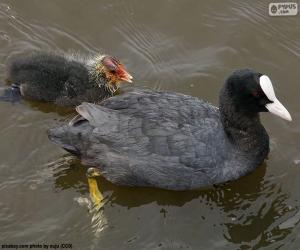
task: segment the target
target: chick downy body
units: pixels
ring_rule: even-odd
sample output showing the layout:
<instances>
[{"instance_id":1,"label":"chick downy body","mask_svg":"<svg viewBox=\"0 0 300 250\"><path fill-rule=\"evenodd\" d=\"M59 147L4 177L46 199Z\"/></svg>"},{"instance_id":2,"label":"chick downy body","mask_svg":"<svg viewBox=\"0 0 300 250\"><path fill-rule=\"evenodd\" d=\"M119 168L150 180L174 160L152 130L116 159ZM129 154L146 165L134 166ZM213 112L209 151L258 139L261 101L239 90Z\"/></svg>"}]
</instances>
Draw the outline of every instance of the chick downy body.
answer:
<instances>
[{"instance_id":1,"label":"chick downy body","mask_svg":"<svg viewBox=\"0 0 300 250\"><path fill-rule=\"evenodd\" d=\"M112 96L119 87L122 81L126 81L131 82L132 77L125 69L122 63L113 57L106 55L101 55L86 57L81 56L78 54L72 54L60 55L56 53L44 52L34 52L28 55L19 56L13 59L8 63L7 70L7 79L12 85L10 91L6 91L6 97L13 92L12 97L17 97L16 92L25 99L44 102L51 102L61 106L75 106L85 101L94 103L98 103L108 97Z\"/></svg>"}]
</instances>

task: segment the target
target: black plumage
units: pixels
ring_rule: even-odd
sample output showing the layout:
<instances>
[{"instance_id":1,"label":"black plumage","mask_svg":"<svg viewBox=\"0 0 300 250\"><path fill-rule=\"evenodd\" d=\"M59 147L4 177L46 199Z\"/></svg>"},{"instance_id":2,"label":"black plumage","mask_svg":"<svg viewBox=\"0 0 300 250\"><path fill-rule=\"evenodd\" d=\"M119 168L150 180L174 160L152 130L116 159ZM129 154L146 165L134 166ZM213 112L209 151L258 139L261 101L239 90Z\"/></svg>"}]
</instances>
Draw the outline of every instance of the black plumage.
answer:
<instances>
[{"instance_id":1,"label":"black plumage","mask_svg":"<svg viewBox=\"0 0 300 250\"><path fill-rule=\"evenodd\" d=\"M7 80L12 83L15 94L17 88L20 95L30 100L55 103L60 106L75 106L84 101L97 103L108 97L112 96L118 87L118 82L124 80L118 78L117 74L114 70L118 68L120 63L112 57L103 55L94 57L84 58L77 55L60 55L56 53L44 52L34 52L29 54L16 57L9 62L7 68ZM2 99L10 99L10 97L18 97L7 94L13 91L5 91L7 92ZM124 71L122 66L120 73Z\"/></svg>"},{"instance_id":2,"label":"black plumage","mask_svg":"<svg viewBox=\"0 0 300 250\"><path fill-rule=\"evenodd\" d=\"M250 70L241 70L233 73L226 81L220 93L220 110L212 105L197 98L177 93L153 91L149 90L137 90L107 99L99 105L84 103L77 107L77 112L83 117L71 124L49 130L50 139L68 151L79 156L83 164L99 168L103 176L112 182L120 185L157 187L166 189L179 190L193 189L236 179L252 171L263 162L269 151L269 136L260 122L258 112L267 111L265 105L272 102L262 92L260 98L255 91L260 91L259 80L260 74Z\"/></svg>"}]
</instances>

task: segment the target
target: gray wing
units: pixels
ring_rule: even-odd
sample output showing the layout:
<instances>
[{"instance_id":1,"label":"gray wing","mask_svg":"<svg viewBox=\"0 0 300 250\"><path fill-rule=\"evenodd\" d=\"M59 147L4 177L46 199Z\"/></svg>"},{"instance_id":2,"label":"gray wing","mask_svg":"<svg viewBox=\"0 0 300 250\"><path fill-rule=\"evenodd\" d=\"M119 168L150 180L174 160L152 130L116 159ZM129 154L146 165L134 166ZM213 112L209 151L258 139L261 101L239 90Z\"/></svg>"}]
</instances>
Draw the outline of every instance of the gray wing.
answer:
<instances>
[{"instance_id":1,"label":"gray wing","mask_svg":"<svg viewBox=\"0 0 300 250\"><path fill-rule=\"evenodd\" d=\"M153 186L170 189L190 189L215 183L217 171L214 167L224 161L226 142L219 118L219 113L217 108L196 98L180 94L164 92L146 91L134 91L123 95L111 98L103 102L101 106L88 103L84 103L77 108L78 113L88 120L92 130L82 138L81 156L83 163L99 167L106 178L117 184L140 186Z\"/></svg>"}]
</instances>

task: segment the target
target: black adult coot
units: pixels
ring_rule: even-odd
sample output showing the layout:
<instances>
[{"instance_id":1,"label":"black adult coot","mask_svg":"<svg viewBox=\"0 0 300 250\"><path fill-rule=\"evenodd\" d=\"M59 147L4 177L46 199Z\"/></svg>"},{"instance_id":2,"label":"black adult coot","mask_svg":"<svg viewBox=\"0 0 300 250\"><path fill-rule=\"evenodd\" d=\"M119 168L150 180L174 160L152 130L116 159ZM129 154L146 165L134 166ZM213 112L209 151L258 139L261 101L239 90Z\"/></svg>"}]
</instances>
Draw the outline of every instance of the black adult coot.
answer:
<instances>
[{"instance_id":1,"label":"black adult coot","mask_svg":"<svg viewBox=\"0 0 300 250\"><path fill-rule=\"evenodd\" d=\"M90 57L84 58L78 55L60 55L56 53L34 52L28 55L18 56L8 63L7 72L7 79L12 85L11 89L5 91L5 95L1 99L13 100L21 95L27 99L46 102L53 102L58 105L63 106L74 106L78 105L84 101L91 102L99 102L107 97L111 97L119 87L121 81L131 82L132 76L125 70L124 66L120 61L113 57L108 55L98 55L94 57Z\"/></svg>"},{"instance_id":2,"label":"black adult coot","mask_svg":"<svg viewBox=\"0 0 300 250\"><path fill-rule=\"evenodd\" d=\"M110 98L99 105L84 103L75 109L83 117L75 122L49 131L49 137L52 141L80 158L83 164L96 167L90 171L98 170L107 179L115 184L133 186L155 187L173 190L183 190L194 189L236 179L249 173L262 163L269 153L269 136L260 121L259 112L270 112L287 120L292 121L289 113L276 97L270 79L266 75L247 69L234 71L225 82L220 92L219 101L219 109L204 101L197 98L177 93L145 90L137 90Z\"/></svg>"}]
</instances>

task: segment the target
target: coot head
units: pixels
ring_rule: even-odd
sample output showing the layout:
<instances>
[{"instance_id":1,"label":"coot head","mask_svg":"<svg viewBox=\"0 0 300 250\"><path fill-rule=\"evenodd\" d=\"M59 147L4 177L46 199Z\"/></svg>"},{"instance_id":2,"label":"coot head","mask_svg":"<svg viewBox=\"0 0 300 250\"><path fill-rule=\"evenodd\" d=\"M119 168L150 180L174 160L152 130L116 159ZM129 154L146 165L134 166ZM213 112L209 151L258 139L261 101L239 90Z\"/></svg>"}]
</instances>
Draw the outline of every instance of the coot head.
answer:
<instances>
[{"instance_id":1,"label":"coot head","mask_svg":"<svg viewBox=\"0 0 300 250\"><path fill-rule=\"evenodd\" d=\"M292 119L289 113L286 108L282 105L276 97L271 80L267 75L260 73L254 71L249 69L243 69L234 72L227 80L220 94L220 107L227 105L229 100L231 101L234 107L236 112L241 113L248 116L254 116L261 112L269 112L274 114L286 120L291 121Z\"/></svg>"},{"instance_id":2,"label":"coot head","mask_svg":"<svg viewBox=\"0 0 300 250\"><path fill-rule=\"evenodd\" d=\"M108 88L113 92L117 90L119 88L119 84L124 81L132 83L132 76L126 71L124 66L119 60L114 57L107 55L101 55L95 59L94 64L92 68L92 75L98 83L100 85L104 84L102 80L101 82L101 78L104 78Z\"/></svg>"}]
</instances>

